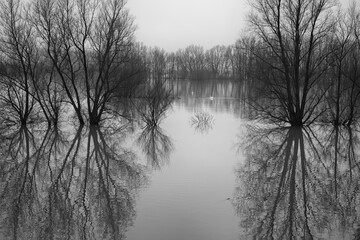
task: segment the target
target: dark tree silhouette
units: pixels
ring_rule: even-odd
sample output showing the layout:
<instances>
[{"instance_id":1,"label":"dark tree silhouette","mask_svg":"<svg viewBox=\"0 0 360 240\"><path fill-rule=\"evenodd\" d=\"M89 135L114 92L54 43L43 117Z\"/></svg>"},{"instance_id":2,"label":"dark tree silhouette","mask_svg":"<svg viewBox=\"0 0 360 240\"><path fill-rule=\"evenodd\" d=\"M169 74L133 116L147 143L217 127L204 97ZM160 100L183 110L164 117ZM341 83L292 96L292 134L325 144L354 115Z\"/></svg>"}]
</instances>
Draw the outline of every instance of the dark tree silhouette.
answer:
<instances>
[{"instance_id":1,"label":"dark tree silhouette","mask_svg":"<svg viewBox=\"0 0 360 240\"><path fill-rule=\"evenodd\" d=\"M51 0L39 1L34 1L34 14L33 21L38 31L41 41L56 70L58 76L66 93L67 97L77 116L80 124L84 124L84 109L86 111L90 124L99 124L110 103L119 87L131 79L133 75L138 73L139 69L132 67L135 63L131 62L134 48L134 30L133 19L125 7L126 1L122 0L105 1L97 0L66 1L68 0L55 1ZM83 100L85 95L85 109Z\"/></svg>"},{"instance_id":2,"label":"dark tree silhouette","mask_svg":"<svg viewBox=\"0 0 360 240\"><path fill-rule=\"evenodd\" d=\"M28 121L33 111L35 102L33 96L34 91L33 84L36 80L40 54L39 54L33 28L29 21L29 14L24 5L18 0L5 0L0 2L0 52L1 56L0 79L1 88L0 93L0 99L4 105L4 110L7 110L7 114L5 114L5 120L19 122L24 126Z\"/></svg>"},{"instance_id":3,"label":"dark tree silhouette","mask_svg":"<svg viewBox=\"0 0 360 240\"><path fill-rule=\"evenodd\" d=\"M319 84L322 80L323 75L327 68L325 61L332 50L326 48L326 39L333 30L333 25L334 19L331 14L335 3L331 0L306 0L302 1L294 0L256 0L251 2L251 5L254 10L249 19L252 27L256 35L262 42L261 48L256 48L253 54L264 63L264 67L263 78L266 83L266 92L261 93L258 97L266 96L267 100L258 105L259 110L277 121L287 122L293 125L301 125L313 122L321 113L321 103L324 99L325 89L321 89Z\"/></svg>"}]
</instances>

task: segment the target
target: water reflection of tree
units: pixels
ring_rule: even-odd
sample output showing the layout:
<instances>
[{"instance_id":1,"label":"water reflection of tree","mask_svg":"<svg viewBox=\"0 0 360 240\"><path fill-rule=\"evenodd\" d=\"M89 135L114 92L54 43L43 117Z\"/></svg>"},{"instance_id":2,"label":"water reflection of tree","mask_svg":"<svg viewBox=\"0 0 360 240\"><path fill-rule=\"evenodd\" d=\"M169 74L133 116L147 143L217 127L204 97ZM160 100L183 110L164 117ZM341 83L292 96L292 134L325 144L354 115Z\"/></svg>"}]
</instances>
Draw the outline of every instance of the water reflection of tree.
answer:
<instances>
[{"instance_id":1,"label":"water reflection of tree","mask_svg":"<svg viewBox=\"0 0 360 240\"><path fill-rule=\"evenodd\" d=\"M252 129L247 137L246 160L243 166L238 169L239 186L236 191L233 203L241 219L241 226L247 238L265 239L353 239L356 235L356 231L359 215L357 206L360 200L358 183L359 179L359 168L354 156L355 152L355 138L351 130L336 129L332 131L325 131L297 128L284 129Z\"/></svg>"},{"instance_id":2,"label":"water reflection of tree","mask_svg":"<svg viewBox=\"0 0 360 240\"><path fill-rule=\"evenodd\" d=\"M205 108L211 108L217 112L235 112L236 115L247 114L247 112L243 111L245 107L245 101L249 91L249 87L245 82L244 84L237 81L231 81L211 80L203 81L179 80L172 83L175 95L180 96L179 104L184 105L192 111L198 111ZM211 101L210 97L214 97Z\"/></svg>"},{"instance_id":3,"label":"water reflection of tree","mask_svg":"<svg viewBox=\"0 0 360 240\"><path fill-rule=\"evenodd\" d=\"M190 121L191 125L195 130L197 132L203 133L207 133L213 128L214 124L214 116L207 112L197 112L191 117Z\"/></svg>"},{"instance_id":4,"label":"water reflection of tree","mask_svg":"<svg viewBox=\"0 0 360 240\"><path fill-rule=\"evenodd\" d=\"M24 127L5 136L7 149L2 149L3 159L0 163L0 203L1 227L4 231L4 239L123 239L127 228L132 224L135 214L135 198L136 190L142 185L146 183L146 178L140 165L136 164L134 160L134 154L121 147L120 139L126 139L126 131L111 135L105 134L98 128L91 128L87 131L80 127L74 134L69 136L57 130L37 131Z\"/></svg>"},{"instance_id":5,"label":"water reflection of tree","mask_svg":"<svg viewBox=\"0 0 360 240\"><path fill-rule=\"evenodd\" d=\"M169 160L170 154L173 149L173 145L171 140L160 126L161 121L165 118L167 112L171 106L174 100L173 92L167 89L164 81L157 79L153 81L153 83L145 92L145 98L139 109L141 119L144 125L142 131L139 135L137 141L147 158L148 165L155 169L159 169Z\"/></svg>"},{"instance_id":6,"label":"water reflection of tree","mask_svg":"<svg viewBox=\"0 0 360 240\"><path fill-rule=\"evenodd\" d=\"M165 134L163 129L157 125L153 126L154 125L147 125L140 134L137 140L147 158L148 165L155 169L160 169L163 165L167 163L170 157L170 154L173 149L172 141L169 136Z\"/></svg>"}]
</instances>

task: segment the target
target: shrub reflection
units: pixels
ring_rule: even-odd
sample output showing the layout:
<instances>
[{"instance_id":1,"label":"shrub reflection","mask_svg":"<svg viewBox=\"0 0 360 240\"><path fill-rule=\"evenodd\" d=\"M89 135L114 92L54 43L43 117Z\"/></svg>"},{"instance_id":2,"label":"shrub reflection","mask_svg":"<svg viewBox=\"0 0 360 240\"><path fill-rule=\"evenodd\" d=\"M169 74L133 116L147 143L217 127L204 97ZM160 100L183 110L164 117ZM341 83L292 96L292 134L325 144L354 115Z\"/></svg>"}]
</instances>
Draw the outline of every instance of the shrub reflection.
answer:
<instances>
[{"instance_id":1,"label":"shrub reflection","mask_svg":"<svg viewBox=\"0 0 360 240\"><path fill-rule=\"evenodd\" d=\"M191 117L190 121L191 125L197 133L198 132L203 133L207 133L213 128L214 124L214 118L210 113L206 112L197 112Z\"/></svg>"}]
</instances>

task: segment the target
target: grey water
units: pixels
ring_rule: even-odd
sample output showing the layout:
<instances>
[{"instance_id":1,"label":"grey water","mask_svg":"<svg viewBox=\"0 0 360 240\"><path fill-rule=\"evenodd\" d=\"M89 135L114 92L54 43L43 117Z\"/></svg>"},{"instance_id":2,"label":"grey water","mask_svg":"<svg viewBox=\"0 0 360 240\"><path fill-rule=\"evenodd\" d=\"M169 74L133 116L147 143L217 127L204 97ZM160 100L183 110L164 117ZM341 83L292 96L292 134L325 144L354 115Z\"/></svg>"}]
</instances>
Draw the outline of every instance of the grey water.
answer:
<instances>
[{"instance_id":1,"label":"grey water","mask_svg":"<svg viewBox=\"0 0 360 240\"><path fill-rule=\"evenodd\" d=\"M164 130L171 138L174 148L169 157L169 161L158 171L154 171L151 176L150 186L141 192L137 204L137 216L133 226L128 233L128 239L220 239L238 239L238 220L229 199L233 196L234 188L236 187L234 174L236 163L241 161L241 155L237 151L235 145L238 136L241 132L241 120L228 111L218 112L212 108L210 99L203 99L203 106L189 109L176 102L168 118L164 120L162 126ZM192 117L199 112L206 113L212 117L211 126L199 128L192 123Z\"/></svg>"},{"instance_id":2,"label":"grey water","mask_svg":"<svg viewBox=\"0 0 360 240\"><path fill-rule=\"evenodd\" d=\"M39 125L19 128L1 129L0 192L0 239L118 239L141 240L172 240L293 239L358 239L360 235L359 218L360 194L359 135L357 129L318 125L311 128L294 128L265 125L249 119L249 111L244 102L245 88L237 83L228 81L212 81L200 82L182 81L171 85L177 98L170 104L166 104L165 114L159 119L150 119L154 124L147 124L140 118L149 119L143 111L138 121L95 128L62 125L59 129L49 129L45 126Z\"/></svg>"}]
</instances>

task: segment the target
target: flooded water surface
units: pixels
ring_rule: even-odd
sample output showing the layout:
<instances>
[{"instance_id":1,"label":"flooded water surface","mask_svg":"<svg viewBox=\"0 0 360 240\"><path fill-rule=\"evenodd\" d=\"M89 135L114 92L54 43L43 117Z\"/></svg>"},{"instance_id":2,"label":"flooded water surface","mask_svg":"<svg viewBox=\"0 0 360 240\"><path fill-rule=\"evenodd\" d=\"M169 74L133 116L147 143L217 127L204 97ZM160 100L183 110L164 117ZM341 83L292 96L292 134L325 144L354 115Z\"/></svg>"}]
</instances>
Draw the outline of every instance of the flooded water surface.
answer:
<instances>
[{"instance_id":1,"label":"flooded water surface","mask_svg":"<svg viewBox=\"0 0 360 240\"><path fill-rule=\"evenodd\" d=\"M248 120L241 87L233 82L190 83L185 81L173 86L177 98L171 102L153 101L144 107L139 107L135 123L127 121L100 127L69 127L65 124L56 129L40 125L1 129L0 193L0 239L106 239L161 240L306 239L356 239L360 236L359 217L359 137L356 129L324 126L309 128L280 127L261 124Z\"/></svg>"},{"instance_id":2,"label":"flooded water surface","mask_svg":"<svg viewBox=\"0 0 360 240\"><path fill-rule=\"evenodd\" d=\"M197 109L193 113L176 102L172 111L162 125L164 130L171 138L173 149L169 157L169 161L158 171L154 171L151 175L150 186L142 191L137 202L137 219L128 234L128 239L234 239L238 239L238 222L229 199L233 194L235 183L234 168L239 158L234 147L241 121L230 113L218 113L210 107ZM199 127L191 120L200 112L211 118L208 126Z\"/></svg>"}]
</instances>

